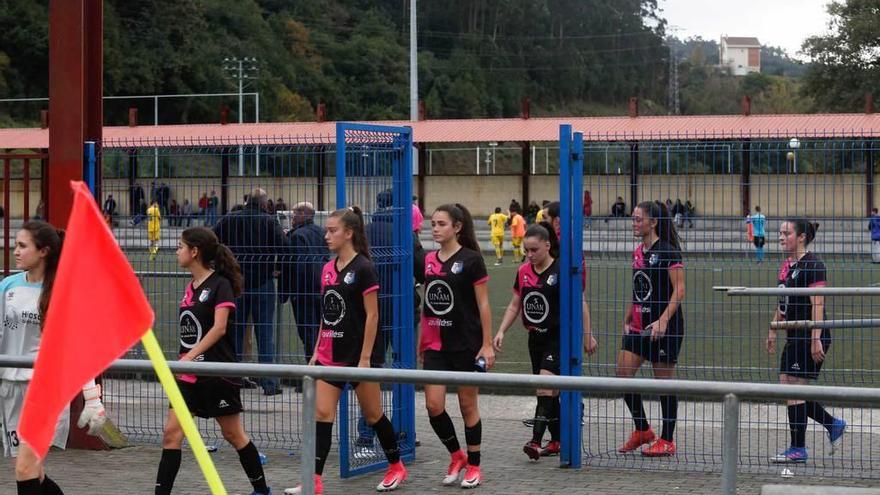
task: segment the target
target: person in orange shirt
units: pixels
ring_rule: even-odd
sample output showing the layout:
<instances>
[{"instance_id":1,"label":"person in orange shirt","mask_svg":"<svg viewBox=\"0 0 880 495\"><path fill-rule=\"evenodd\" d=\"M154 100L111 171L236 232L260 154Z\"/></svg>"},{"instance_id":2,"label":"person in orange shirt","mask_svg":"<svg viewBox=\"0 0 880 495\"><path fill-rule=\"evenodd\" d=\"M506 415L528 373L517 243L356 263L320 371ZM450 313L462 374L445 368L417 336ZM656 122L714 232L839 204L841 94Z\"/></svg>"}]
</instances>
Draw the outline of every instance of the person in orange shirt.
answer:
<instances>
[{"instance_id":1,"label":"person in orange shirt","mask_svg":"<svg viewBox=\"0 0 880 495\"><path fill-rule=\"evenodd\" d=\"M518 208L516 208L510 211L510 223L514 262L518 263L524 260L524 254L522 248L526 227L526 222Z\"/></svg>"}]
</instances>

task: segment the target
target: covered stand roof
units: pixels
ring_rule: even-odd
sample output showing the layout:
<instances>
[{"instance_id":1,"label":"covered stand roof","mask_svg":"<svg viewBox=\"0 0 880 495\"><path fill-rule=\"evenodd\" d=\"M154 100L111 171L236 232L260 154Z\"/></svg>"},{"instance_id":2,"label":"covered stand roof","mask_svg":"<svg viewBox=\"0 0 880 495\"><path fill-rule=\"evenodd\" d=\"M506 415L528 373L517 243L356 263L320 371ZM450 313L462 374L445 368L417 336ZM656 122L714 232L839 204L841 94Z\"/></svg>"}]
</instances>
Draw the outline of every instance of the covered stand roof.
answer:
<instances>
[{"instance_id":1,"label":"covered stand roof","mask_svg":"<svg viewBox=\"0 0 880 495\"><path fill-rule=\"evenodd\" d=\"M768 139L809 138L880 138L880 114L813 114L800 115L654 116L626 117L578 117L479 119L369 122L368 123L413 127L415 143L475 143L496 142L557 141L561 124L571 124L576 132L583 132L586 141L642 141L764 138ZM333 143L336 122L305 122L299 123L218 124L142 126L116 126L104 128L104 147L123 148L145 146L223 146L228 145ZM33 128L0 129L0 149L40 149L49 147L49 133L47 129Z\"/></svg>"}]
</instances>

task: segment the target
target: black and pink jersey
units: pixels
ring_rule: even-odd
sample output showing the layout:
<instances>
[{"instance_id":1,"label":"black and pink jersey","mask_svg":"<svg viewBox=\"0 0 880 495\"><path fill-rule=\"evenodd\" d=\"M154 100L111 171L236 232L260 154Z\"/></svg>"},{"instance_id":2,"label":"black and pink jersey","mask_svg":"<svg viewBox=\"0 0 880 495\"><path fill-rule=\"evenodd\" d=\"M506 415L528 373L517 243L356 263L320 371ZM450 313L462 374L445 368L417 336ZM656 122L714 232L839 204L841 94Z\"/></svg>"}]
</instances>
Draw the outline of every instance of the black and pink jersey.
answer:
<instances>
[{"instance_id":1,"label":"black and pink jersey","mask_svg":"<svg viewBox=\"0 0 880 495\"><path fill-rule=\"evenodd\" d=\"M472 352L476 354L482 346L483 339L481 322L475 287L486 283L489 279L481 253L462 247L447 260L441 261L438 250L430 253L425 258L425 292L421 325L421 341L420 352L427 350L450 352Z\"/></svg>"},{"instance_id":2,"label":"black and pink jersey","mask_svg":"<svg viewBox=\"0 0 880 495\"><path fill-rule=\"evenodd\" d=\"M640 333L650 324L658 320L668 306L673 290L669 274L670 270L684 268L680 250L662 239L658 239L650 249L645 250L644 245L640 243L633 253L633 290L631 332ZM674 315L670 318L667 328L667 335L681 335L684 330L683 312L679 305Z\"/></svg>"},{"instance_id":3,"label":"black and pink jersey","mask_svg":"<svg viewBox=\"0 0 880 495\"><path fill-rule=\"evenodd\" d=\"M547 344L553 343L558 345L560 334L560 283L559 264L558 260L554 260L541 274L537 273L532 263L525 263L519 267L513 287L514 294L520 298L520 309L523 326L527 329L531 338Z\"/></svg>"},{"instance_id":4,"label":"black and pink jersey","mask_svg":"<svg viewBox=\"0 0 880 495\"><path fill-rule=\"evenodd\" d=\"M793 288L822 287L826 286L826 268L824 262L811 252L807 252L798 260L787 260L783 262L778 277L778 287L783 288ZM779 300L778 308L783 320L791 321L802 320L812 320L812 305L809 296L782 296Z\"/></svg>"},{"instance_id":5,"label":"black and pink jersey","mask_svg":"<svg viewBox=\"0 0 880 495\"><path fill-rule=\"evenodd\" d=\"M363 346L366 321L364 296L379 290L378 277L373 263L359 253L342 270L337 270L335 258L324 265L321 276L322 298L322 318L316 355L317 361L326 366L358 366ZM384 346L380 345L377 325L377 334L372 353L371 364L384 364Z\"/></svg>"},{"instance_id":6,"label":"black and pink jersey","mask_svg":"<svg viewBox=\"0 0 880 495\"><path fill-rule=\"evenodd\" d=\"M230 314L227 321L227 330L224 336L201 355L196 357L193 361L228 362L233 362L237 361L234 349L234 333L232 329L235 310L235 299L231 284L228 279L215 271L195 289L191 281L187 284L184 296L179 305L179 351L181 355L186 354L200 342L215 324L215 311L220 308L230 308Z\"/></svg>"}]
</instances>

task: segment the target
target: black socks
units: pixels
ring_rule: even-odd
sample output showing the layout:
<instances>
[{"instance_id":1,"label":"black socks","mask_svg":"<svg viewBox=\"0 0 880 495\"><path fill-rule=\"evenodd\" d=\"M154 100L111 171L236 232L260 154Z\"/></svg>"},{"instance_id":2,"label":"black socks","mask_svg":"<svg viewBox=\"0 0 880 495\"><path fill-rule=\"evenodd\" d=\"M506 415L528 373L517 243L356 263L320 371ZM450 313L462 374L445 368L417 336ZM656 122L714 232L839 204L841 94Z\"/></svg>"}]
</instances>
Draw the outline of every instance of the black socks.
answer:
<instances>
[{"instance_id":1,"label":"black socks","mask_svg":"<svg viewBox=\"0 0 880 495\"><path fill-rule=\"evenodd\" d=\"M237 451L240 462L247 476L253 487L255 492L267 495L269 491L258 451L253 442L249 442L247 445Z\"/></svg>"},{"instance_id":2,"label":"black socks","mask_svg":"<svg viewBox=\"0 0 880 495\"><path fill-rule=\"evenodd\" d=\"M155 487L155 495L170 495L175 479L180 467L182 454L180 449L163 449L158 470Z\"/></svg>"},{"instance_id":3,"label":"black socks","mask_svg":"<svg viewBox=\"0 0 880 495\"><path fill-rule=\"evenodd\" d=\"M640 394L624 394L623 398L632 415L636 430L641 431L647 431L650 427L650 426L646 418L646 414L644 408L642 398Z\"/></svg>"},{"instance_id":4,"label":"black socks","mask_svg":"<svg viewBox=\"0 0 880 495\"><path fill-rule=\"evenodd\" d=\"M41 486L39 478L28 479L30 480L21 481L17 481L17 495L40 495L41 491Z\"/></svg>"},{"instance_id":5,"label":"black socks","mask_svg":"<svg viewBox=\"0 0 880 495\"><path fill-rule=\"evenodd\" d=\"M400 461L400 453L397 438L394 431L393 426L389 419L383 414L379 420L372 426L382 447L389 464L394 464Z\"/></svg>"},{"instance_id":6,"label":"black socks","mask_svg":"<svg viewBox=\"0 0 880 495\"><path fill-rule=\"evenodd\" d=\"M662 416L662 428L661 439L672 442L677 419L678 401L677 396L666 395L664 396L660 396L660 400Z\"/></svg>"},{"instance_id":7,"label":"black socks","mask_svg":"<svg viewBox=\"0 0 880 495\"><path fill-rule=\"evenodd\" d=\"M332 432L333 422L322 422L318 421L316 424L316 437L315 470L315 474L322 475L325 463L330 451L332 440Z\"/></svg>"},{"instance_id":8,"label":"black socks","mask_svg":"<svg viewBox=\"0 0 880 495\"><path fill-rule=\"evenodd\" d=\"M805 447L807 408L806 404L803 403L795 405L788 405L788 412L791 440L791 447L803 448Z\"/></svg>"},{"instance_id":9,"label":"black socks","mask_svg":"<svg viewBox=\"0 0 880 495\"><path fill-rule=\"evenodd\" d=\"M441 414L429 418L430 424L440 440L451 454L457 452L462 449L457 438L454 426L451 419L445 409Z\"/></svg>"}]
</instances>

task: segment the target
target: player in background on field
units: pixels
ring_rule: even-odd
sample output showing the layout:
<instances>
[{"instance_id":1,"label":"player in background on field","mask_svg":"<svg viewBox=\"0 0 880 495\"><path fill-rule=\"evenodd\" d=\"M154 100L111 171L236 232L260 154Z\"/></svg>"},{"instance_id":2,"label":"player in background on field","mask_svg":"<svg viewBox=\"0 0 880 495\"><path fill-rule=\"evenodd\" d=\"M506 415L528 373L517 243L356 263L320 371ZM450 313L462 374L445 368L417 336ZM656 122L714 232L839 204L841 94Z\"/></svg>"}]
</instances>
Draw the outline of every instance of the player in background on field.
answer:
<instances>
[{"instance_id":1,"label":"player in background on field","mask_svg":"<svg viewBox=\"0 0 880 495\"><path fill-rule=\"evenodd\" d=\"M151 261L155 260L159 249L159 245L161 230L161 215L158 203L154 200L147 210L148 222L147 229L148 233L150 260Z\"/></svg>"},{"instance_id":2,"label":"player in background on field","mask_svg":"<svg viewBox=\"0 0 880 495\"><path fill-rule=\"evenodd\" d=\"M237 363L235 351L234 334L230 331L235 314L235 298L240 295L243 283L241 270L230 250L219 242L215 234L207 227L194 227L185 230L181 235L176 252L178 265L191 273L192 277L185 289L179 308L179 352L181 361ZM254 490L252 495L267 495L271 493L267 484L258 450L245 432L241 419L243 408L240 394L241 380L237 378L179 375L177 381L188 408L193 415L216 420L225 439L236 449L241 464ZM163 448L158 469L154 494L159 495L170 495L181 464L181 451L184 434L178 419L173 410L169 410L163 431Z\"/></svg>"},{"instance_id":3,"label":"player in background on field","mask_svg":"<svg viewBox=\"0 0 880 495\"><path fill-rule=\"evenodd\" d=\"M519 263L524 260L523 244L523 240L525 236L526 228L526 222L518 208L510 211L510 225L513 253L513 257L514 263Z\"/></svg>"},{"instance_id":4,"label":"player in background on field","mask_svg":"<svg viewBox=\"0 0 880 495\"><path fill-rule=\"evenodd\" d=\"M752 226L752 233L756 256L755 258L757 263L762 263L764 259L764 248L766 236L765 230L766 218L761 212L761 207L756 205L754 214L748 216L746 222Z\"/></svg>"},{"instance_id":5,"label":"player in background on field","mask_svg":"<svg viewBox=\"0 0 880 495\"><path fill-rule=\"evenodd\" d=\"M528 332L528 346L533 374L560 375L560 324L559 319L560 303L559 245L552 226L546 223L532 225L526 233L524 242L528 262L520 267L513 283L513 295L492 343L496 352L501 352L506 331L511 327L517 317L521 317L523 325ZM537 460L541 457L559 454L560 449L559 402L559 390L538 389L532 439L522 449L531 460ZM589 356L595 352L597 344L588 325L583 328L584 350ZM550 430L550 441L542 448L542 442L545 430ZM585 315L584 321L589 322L588 310L585 299L582 304Z\"/></svg>"},{"instance_id":6,"label":"player in background on field","mask_svg":"<svg viewBox=\"0 0 880 495\"><path fill-rule=\"evenodd\" d=\"M488 223L491 229L491 241L495 249L496 257L495 266L500 266L503 261L503 247L505 227L508 221L509 217L501 212L502 211L500 207L496 207L493 214L489 216Z\"/></svg>"},{"instance_id":7,"label":"player in background on field","mask_svg":"<svg viewBox=\"0 0 880 495\"><path fill-rule=\"evenodd\" d=\"M317 346L309 364L313 366L335 366L369 368L384 366L384 346L377 342L379 327L379 277L371 259L361 209L354 207L335 211L327 218L325 239L329 249L336 255L324 267L321 275L322 293L322 317ZM348 383L354 389L367 424L373 428L388 461L387 473L376 489L381 492L394 490L407 479L408 473L401 460L397 437L392 425L382 410L380 384L375 382L332 382L318 380L316 384L316 416L315 493L323 494L323 468L331 449L333 425L340 396ZM288 494L302 494L301 485L284 491Z\"/></svg>"},{"instance_id":8,"label":"player in background on field","mask_svg":"<svg viewBox=\"0 0 880 495\"><path fill-rule=\"evenodd\" d=\"M472 372L477 371L485 372L493 366L495 361L491 330L491 314L487 283L489 279L475 236L472 217L462 204L447 204L436 208L431 218L433 240L440 245L440 249L427 254L425 261L425 291L421 331L419 337L418 354L425 370ZM461 488L476 488L483 480L480 466L482 433L477 387L458 386L459 404L464 423L464 429L467 451L461 449L454 425L446 410L446 385L425 385L425 400L431 426L452 457L442 484L451 485L460 482Z\"/></svg>"},{"instance_id":9,"label":"player in background on field","mask_svg":"<svg viewBox=\"0 0 880 495\"><path fill-rule=\"evenodd\" d=\"M633 232L641 241L633 253L633 291L632 302L624 318L624 334L617 360L617 377L632 378L646 360L651 362L655 379L670 379L674 377L675 367L684 336L684 320L681 305L685 295L684 266L682 260L679 238L666 207L659 202L642 202L632 212ZM657 439L648 422L640 394L624 393L624 400L633 417L635 430L627 441L617 450L621 453L632 452L644 444L651 444L640 452L645 456L670 456L675 454L674 431L677 419L678 399L673 395L660 396L662 419L661 437Z\"/></svg>"},{"instance_id":10,"label":"player in background on field","mask_svg":"<svg viewBox=\"0 0 880 495\"><path fill-rule=\"evenodd\" d=\"M0 304L2 308L3 325L0 329L0 354L36 358L40 344L42 327L50 301L63 242L64 232L43 221L28 221L16 235L14 253L16 268L23 271L0 280ZM34 370L22 368L0 368L0 420L4 457L15 457L15 475L18 495L63 495L62 491L55 482L46 475L43 464L28 444L21 441L17 432L24 400ZM85 405L77 423L80 428L89 426L88 435L98 435L106 420L105 410L101 400L101 388L92 380L83 386ZM52 445L62 449L66 447L69 427L69 409L65 409L58 418Z\"/></svg>"},{"instance_id":11,"label":"player in background on field","mask_svg":"<svg viewBox=\"0 0 880 495\"><path fill-rule=\"evenodd\" d=\"M786 258L781 267L778 278L778 287L785 288L825 287L826 283L826 268L824 262L807 248L815 237L818 225L803 219L790 219L781 223L779 231L779 241ZM780 383L793 384L805 385L817 379L831 344L831 333L829 329L803 329L787 329L785 346L780 359ZM805 463L808 457L805 442L808 417L822 425L827 431L832 454L842 438L846 428L846 421L833 417L816 401L788 400L787 405L791 442L788 449L770 458L776 463ZM824 296L781 296L772 321L825 320ZM776 349L777 331L772 328L768 331L767 350L772 355Z\"/></svg>"}]
</instances>

